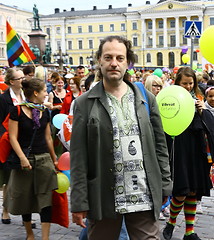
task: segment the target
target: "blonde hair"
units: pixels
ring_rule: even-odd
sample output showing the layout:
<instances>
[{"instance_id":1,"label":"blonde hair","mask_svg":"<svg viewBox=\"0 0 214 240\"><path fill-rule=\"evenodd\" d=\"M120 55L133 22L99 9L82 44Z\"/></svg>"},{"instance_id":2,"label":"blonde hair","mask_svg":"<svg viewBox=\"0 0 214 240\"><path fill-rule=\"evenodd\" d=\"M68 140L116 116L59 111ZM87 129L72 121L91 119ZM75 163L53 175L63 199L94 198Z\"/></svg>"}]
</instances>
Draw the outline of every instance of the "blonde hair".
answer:
<instances>
[{"instance_id":1,"label":"blonde hair","mask_svg":"<svg viewBox=\"0 0 214 240\"><path fill-rule=\"evenodd\" d=\"M163 82L162 82L161 78L155 75L151 75L147 77L145 83L145 88L151 92L152 92L152 86L154 82L158 84L159 85L163 86Z\"/></svg>"}]
</instances>

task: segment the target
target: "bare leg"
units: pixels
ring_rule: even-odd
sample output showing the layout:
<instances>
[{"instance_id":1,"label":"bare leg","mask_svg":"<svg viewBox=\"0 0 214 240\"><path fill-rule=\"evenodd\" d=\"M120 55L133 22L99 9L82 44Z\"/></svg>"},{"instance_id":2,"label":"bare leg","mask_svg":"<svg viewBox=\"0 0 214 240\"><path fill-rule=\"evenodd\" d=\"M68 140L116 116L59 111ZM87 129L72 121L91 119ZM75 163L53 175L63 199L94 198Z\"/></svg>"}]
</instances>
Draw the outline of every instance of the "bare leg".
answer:
<instances>
[{"instance_id":1,"label":"bare leg","mask_svg":"<svg viewBox=\"0 0 214 240\"><path fill-rule=\"evenodd\" d=\"M34 240L34 234L32 230L31 223L31 221L27 222L24 222L24 225L26 230L27 238L25 239L30 240Z\"/></svg>"},{"instance_id":2,"label":"bare leg","mask_svg":"<svg viewBox=\"0 0 214 240\"><path fill-rule=\"evenodd\" d=\"M41 223L42 227L42 240L49 240L50 225L51 224L47 222L43 222Z\"/></svg>"},{"instance_id":3,"label":"bare leg","mask_svg":"<svg viewBox=\"0 0 214 240\"><path fill-rule=\"evenodd\" d=\"M4 206L3 209L2 219L10 219L9 213L8 212L6 208ZM3 186L3 201L4 201L6 197L7 186L5 183Z\"/></svg>"}]
</instances>

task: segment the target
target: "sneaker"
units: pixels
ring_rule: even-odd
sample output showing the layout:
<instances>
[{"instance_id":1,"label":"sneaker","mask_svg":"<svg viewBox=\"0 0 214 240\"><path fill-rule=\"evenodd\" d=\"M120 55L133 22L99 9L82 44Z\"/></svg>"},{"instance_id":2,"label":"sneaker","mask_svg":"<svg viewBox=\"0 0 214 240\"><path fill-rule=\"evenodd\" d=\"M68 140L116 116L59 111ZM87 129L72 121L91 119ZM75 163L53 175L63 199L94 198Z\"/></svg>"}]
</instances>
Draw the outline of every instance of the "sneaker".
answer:
<instances>
[{"instance_id":1,"label":"sneaker","mask_svg":"<svg viewBox=\"0 0 214 240\"><path fill-rule=\"evenodd\" d=\"M163 209L162 212L165 217L169 217L170 215L170 211L168 207L167 207Z\"/></svg>"},{"instance_id":2,"label":"sneaker","mask_svg":"<svg viewBox=\"0 0 214 240\"><path fill-rule=\"evenodd\" d=\"M166 223L166 225L163 231L163 235L166 240L170 240L172 236L174 228L174 226L172 224L168 223Z\"/></svg>"},{"instance_id":3,"label":"sneaker","mask_svg":"<svg viewBox=\"0 0 214 240\"><path fill-rule=\"evenodd\" d=\"M183 240L201 240L196 233L193 233L187 236L185 234Z\"/></svg>"},{"instance_id":4,"label":"sneaker","mask_svg":"<svg viewBox=\"0 0 214 240\"><path fill-rule=\"evenodd\" d=\"M159 219L161 221L165 221L166 219L162 212L160 212Z\"/></svg>"},{"instance_id":5,"label":"sneaker","mask_svg":"<svg viewBox=\"0 0 214 240\"><path fill-rule=\"evenodd\" d=\"M197 204L196 213L201 214L203 214L202 205L201 206L201 201L198 201Z\"/></svg>"}]
</instances>

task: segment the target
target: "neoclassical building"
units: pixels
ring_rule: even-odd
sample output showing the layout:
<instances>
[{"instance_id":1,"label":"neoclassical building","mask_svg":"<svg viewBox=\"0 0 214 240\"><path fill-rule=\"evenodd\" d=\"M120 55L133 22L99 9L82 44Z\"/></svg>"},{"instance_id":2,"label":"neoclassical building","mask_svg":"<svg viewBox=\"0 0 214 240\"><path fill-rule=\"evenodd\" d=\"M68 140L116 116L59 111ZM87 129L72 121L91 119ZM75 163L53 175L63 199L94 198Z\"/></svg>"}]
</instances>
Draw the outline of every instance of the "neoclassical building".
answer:
<instances>
[{"instance_id":1,"label":"neoclassical building","mask_svg":"<svg viewBox=\"0 0 214 240\"><path fill-rule=\"evenodd\" d=\"M108 35L123 35L132 41L137 62L135 66L140 67L152 68L161 67L172 67L182 65L182 46L188 46L190 55L191 40L184 37L184 33L185 21L202 21L202 31L210 25L214 24L214 1L185 1L161 0L156 4L152 4L148 1L142 7L134 7L130 4L124 8L115 8L110 4L107 9L99 9L95 6L90 10L77 11L73 8L61 11L58 7L53 14L41 17L41 28L48 34L47 43L51 44L52 52L56 54L60 48L64 56L68 56L66 60L70 65L89 64L89 58L97 49L101 39ZM200 52L196 51L199 47L199 39L194 39L194 46L193 61L200 66L202 59Z\"/></svg>"},{"instance_id":2,"label":"neoclassical building","mask_svg":"<svg viewBox=\"0 0 214 240\"><path fill-rule=\"evenodd\" d=\"M32 18L33 15L32 12L27 11L20 8L16 6L11 6L0 3L0 66L6 66L8 65L6 49L6 20L8 20L8 21L18 34L28 43L29 43L29 38L27 34L31 31L30 24L28 20L26 19Z\"/></svg>"},{"instance_id":3,"label":"neoclassical building","mask_svg":"<svg viewBox=\"0 0 214 240\"><path fill-rule=\"evenodd\" d=\"M152 69L159 67L172 67L182 65L182 46L188 46L188 54L190 54L191 40L184 37L185 21L202 21L202 31L211 25L214 25L214 1L168 0L161 0L156 4L151 4L148 0L144 5L137 7L133 7L131 3L127 7L115 8L111 4L105 9L99 9L95 6L92 6L91 10L76 10L72 7L68 10L55 8L53 14L40 16L40 25L43 31L47 34L46 43L51 45L53 57L52 61L57 61L57 56L59 59L59 53L61 53L65 63L72 65L89 65L93 62L91 60L100 43L100 40L109 35L121 35L126 37L132 41L134 51L136 55L136 67L144 67ZM33 24L32 13L20 10L16 8L0 4L0 12L3 6L6 16L11 18L11 23L16 30L27 40L27 33L29 33ZM0 53L0 63L5 57L5 32L1 29L5 28L3 17L0 17L0 37L3 35L3 41L0 39L0 49L3 49L4 54ZM201 52L198 52L199 46L199 39L194 39L193 52L193 60L200 67L202 60ZM25 21L28 17L29 24Z\"/></svg>"}]
</instances>

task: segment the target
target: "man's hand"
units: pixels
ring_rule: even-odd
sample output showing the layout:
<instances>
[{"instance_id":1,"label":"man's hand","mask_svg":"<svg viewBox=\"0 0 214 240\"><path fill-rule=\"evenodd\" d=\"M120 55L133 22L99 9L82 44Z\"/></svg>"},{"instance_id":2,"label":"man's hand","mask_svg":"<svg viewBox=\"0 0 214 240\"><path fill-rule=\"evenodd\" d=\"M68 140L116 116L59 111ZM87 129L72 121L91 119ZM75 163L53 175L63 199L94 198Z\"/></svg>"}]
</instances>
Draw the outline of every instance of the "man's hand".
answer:
<instances>
[{"instance_id":1,"label":"man's hand","mask_svg":"<svg viewBox=\"0 0 214 240\"><path fill-rule=\"evenodd\" d=\"M83 212L76 212L72 213L72 219L73 223L77 223L75 224L82 226L80 227L86 228L86 226L84 222L83 221L84 218L86 218L87 212L85 211Z\"/></svg>"}]
</instances>

